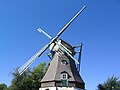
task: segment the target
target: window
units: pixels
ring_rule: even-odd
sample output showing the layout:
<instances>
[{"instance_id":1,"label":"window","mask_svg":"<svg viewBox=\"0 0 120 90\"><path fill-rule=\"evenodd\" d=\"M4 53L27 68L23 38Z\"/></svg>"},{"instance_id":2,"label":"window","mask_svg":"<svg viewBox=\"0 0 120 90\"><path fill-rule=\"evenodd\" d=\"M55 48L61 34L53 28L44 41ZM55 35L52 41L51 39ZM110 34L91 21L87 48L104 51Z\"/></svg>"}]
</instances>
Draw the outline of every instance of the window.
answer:
<instances>
[{"instance_id":1,"label":"window","mask_svg":"<svg viewBox=\"0 0 120 90\"><path fill-rule=\"evenodd\" d=\"M67 61L66 60L62 60L61 63L62 65L66 65L67 63Z\"/></svg>"},{"instance_id":2,"label":"window","mask_svg":"<svg viewBox=\"0 0 120 90\"><path fill-rule=\"evenodd\" d=\"M67 73L62 73L61 76L62 81L63 80L67 80L67 76L68 78Z\"/></svg>"},{"instance_id":3,"label":"window","mask_svg":"<svg viewBox=\"0 0 120 90\"><path fill-rule=\"evenodd\" d=\"M62 80L66 80L67 79L67 75L65 74L64 73L62 78L64 79Z\"/></svg>"}]
</instances>

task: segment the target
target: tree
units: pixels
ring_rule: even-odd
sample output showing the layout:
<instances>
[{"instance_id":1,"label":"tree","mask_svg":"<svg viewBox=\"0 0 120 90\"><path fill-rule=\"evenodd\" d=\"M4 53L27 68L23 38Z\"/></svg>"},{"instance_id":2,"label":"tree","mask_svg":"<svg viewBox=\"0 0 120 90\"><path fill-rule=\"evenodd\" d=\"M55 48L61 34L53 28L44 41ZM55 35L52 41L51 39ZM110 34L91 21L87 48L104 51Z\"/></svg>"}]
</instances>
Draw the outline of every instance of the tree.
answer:
<instances>
[{"instance_id":1,"label":"tree","mask_svg":"<svg viewBox=\"0 0 120 90\"><path fill-rule=\"evenodd\" d=\"M98 90L102 90L106 89L104 90L120 90L120 81L118 77L113 76L109 78L108 77L107 81L106 81L102 84L99 84L98 86ZM101 85L102 88L104 88L104 89L100 89L99 86Z\"/></svg>"},{"instance_id":2,"label":"tree","mask_svg":"<svg viewBox=\"0 0 120 90\"><path fill-rule=\"evenodd\" d=\"M40 64L31 72L32 86L32 90L37 90L41 87L40 82L41 80L44 76L48 68L48 64L46 67L46 63L42 63Z\"/></svg>"},{"instance_id":3,"label":"tree","mask_svg":"<svg viewBox=\"0 0 120 90\"><path fill-rule=\"evenodd\" d=\"M0 90L8 90L7 85L6 86L3 82L3 84L0 84Z\"/></svg>"},{"instance_id":4,"label":"tree","mask_svg":"<svg viewBox=\"0 0 120 90\"><path fill-rule=\"evenodd\" d=\"M98 86L98 90L106 90L100 83Z\"/></svg>"},{"instance_id":5,"label":"tree","mask_svg":"<svg viewBox=\"0 0 120 90\"><path fill-rule=\"evenodd\" d=\"M27 71L26 71L21 75L19 75L18 70L18 68L12 73L13 77L11 84L11 87L10 85L9 90L38 90L40 87L40 82L43 77L45 74L49 66L49 64L46 65L46 63L40 63L37 67L31 70L32 69L27 69Z\"/></svg>"},{"instance_id":6,"label":"tree","mask_svg":"<svg viewBox=\"0 0 120 90\"><path fill-rule=\"evenodd\" d=\"M13 78L11 82L11 87L10 85L9 90L31 90L28 88L31 88L31 82L32 82L30 78L30 73L31 73L30 69L26 69L28 70L26 71L21 75L19 75L18 70L18 68L12 73L13 77Z\"/></svg>"}]
</instances>

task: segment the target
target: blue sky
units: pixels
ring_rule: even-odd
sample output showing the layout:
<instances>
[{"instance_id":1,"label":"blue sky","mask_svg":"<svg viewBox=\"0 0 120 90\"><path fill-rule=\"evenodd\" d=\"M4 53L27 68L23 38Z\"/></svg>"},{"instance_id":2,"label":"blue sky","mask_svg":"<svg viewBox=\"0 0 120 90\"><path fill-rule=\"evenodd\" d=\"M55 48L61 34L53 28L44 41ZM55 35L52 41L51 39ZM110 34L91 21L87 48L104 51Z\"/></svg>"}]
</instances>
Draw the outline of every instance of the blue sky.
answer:
<instances>
[{"instance_id":1,"label":"blue sky","mask_svg":"<svg viewBox=\"0 0 120 90\"><path fill-rule=\"evenodd\" d=\"M10 86L10 81L13 79L11 74L14 70L13 69L23 64L33 55L40 49L50 41L47 37L37 31L39 27L41 28L53 37L57 34L70 19L85 5L87 5L87 7L71 25L67 29L60 37L61 38L68 42L72 45L76 45L82 42L84 44L83 48L81 68L81 72L80 73L84 80L86 84L86 90L95 90L97 85L104 82L108 77L113 75L120 76L120 20L120 1L118 0L62 0L51 0L53 1L44 0L0 0L0 83L4 83ZM46 55L49 51L48 49L40 58L35 61L31 67L35 66L42 62L49 62L50 60Z\"/></svg>"}]
</instances>

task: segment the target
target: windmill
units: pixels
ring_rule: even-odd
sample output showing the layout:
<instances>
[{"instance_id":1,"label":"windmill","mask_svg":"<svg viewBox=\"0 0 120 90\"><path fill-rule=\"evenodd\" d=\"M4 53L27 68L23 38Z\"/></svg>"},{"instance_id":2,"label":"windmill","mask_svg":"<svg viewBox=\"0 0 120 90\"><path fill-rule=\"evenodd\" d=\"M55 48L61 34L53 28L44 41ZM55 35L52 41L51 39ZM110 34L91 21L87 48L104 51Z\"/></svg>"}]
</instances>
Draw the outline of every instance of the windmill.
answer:
<instances>
[{"instance_id":1,"label":"windmill","mask_svg":"<svg viewBox=\"0 0 120 90\"><path fill-rule=\"evenodd\" d=\"M52 53L52 58L49 69L44 77L41 82L41 88L38 90L63 90L60 88L56 88L59 87L74 87L84 89L84 83L82 79L79 74L80 66L80 61L82 46L82 44L77 46L73 47L66 42L61 39L58 39L59 37L67 28L78 16L86 7L85 5L68 23L63 27L57 35L53 38L44 31L43 30L39 28L38 31L41 32L47 36L51 41L47 44L39 51L26 62L23 66L18 69L18 71L20 75L24 73L27 68L39 57L50 47L51 55ZM79 56L77 61L74 57L74 54L77 52L74 52L74 48L77 48L80 47ZM77 63L77 67L76 69L75 62ZM70 80L66 80L66 78L70 78ZM54 64L55 66L57 68L54 68ZM61 67L61 69L59 68L57 67ZM71 89L69 90L73 90L75 89ZM53 76L51 75L54 74ZM68 84L69 81L69 86ZM64 70L65 69L67 70ZM51 87L53 88L50 88Z\"/></svg>"}]
</instances>

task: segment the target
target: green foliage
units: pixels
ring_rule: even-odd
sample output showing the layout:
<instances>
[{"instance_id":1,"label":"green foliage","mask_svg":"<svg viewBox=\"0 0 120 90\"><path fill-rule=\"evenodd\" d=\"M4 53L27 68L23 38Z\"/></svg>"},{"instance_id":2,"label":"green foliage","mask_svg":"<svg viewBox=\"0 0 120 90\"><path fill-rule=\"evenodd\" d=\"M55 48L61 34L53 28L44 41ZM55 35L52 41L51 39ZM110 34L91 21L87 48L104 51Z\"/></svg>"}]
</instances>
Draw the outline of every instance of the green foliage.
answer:
<instances>
[{"instance_id":1,"label":"green foliage","mask_svg":"<svg viewBox=\"0 0 120 90\"><path fill-rule=\"evenodd\" d=\"M0 84L0 90L8 90L7 85L6 86L3 82L3 84Z\"/></svg>"},{"instance_id":2,"label":"green foliage","mask_svg":"<svg viewBox=\"0 0 120 90\"><path fill-rule=\"evenodd\" d=\"M32 83L32 87L33 89L31 90L38 90L40 87L40 82L43 77L45 75L46 71L47 66L46 68L46 63L42 63L40 64L35 68L31 74Z\"/></svg>"},{"instance_id":3,"label":"green foliage","mask_svg":"<svg viewBox=\"0 0 120 90\"><path fill-rule=\"evenodd\" d=\"M104 88L106 89L104 90L120 90L120 81L118 77L113 76L109 78L108 77L107 81L106 81L102 84L100 85ZM101 88L100 90L102 90Z\"/></svg>"},{"instance_id":4,"label":"green foliage","mask_svg":"<svg viewBox=\"0 0 120 90\"><path fill-rule=\"evenodd\" d=\"M11 84L12 85L8 88L11 90L29 90L27 89L31 87L31 83L30 74L31 73L29 69L21 75L19 75L18 70L17 68L13 74L13 78Z\"/></svg>"},{"instance_id":5,"label":"green foliage","mask_svg":"<svg viewBox=\"0 0 120 90\"><path fill-rule=\"evenodd\" d=\"M26 71L21 75L19 75L18 71L18 67L15 71L15 72L12 73L13 77L11 84L11 87L10 85L9 90L39 90L40 86L40 82L43 77L45 74L49 66L49 63L47 66L46 63L40 63L37 67L31 70L30 69L26 69L28 70Z\"/></svg>"}]
</instances>

